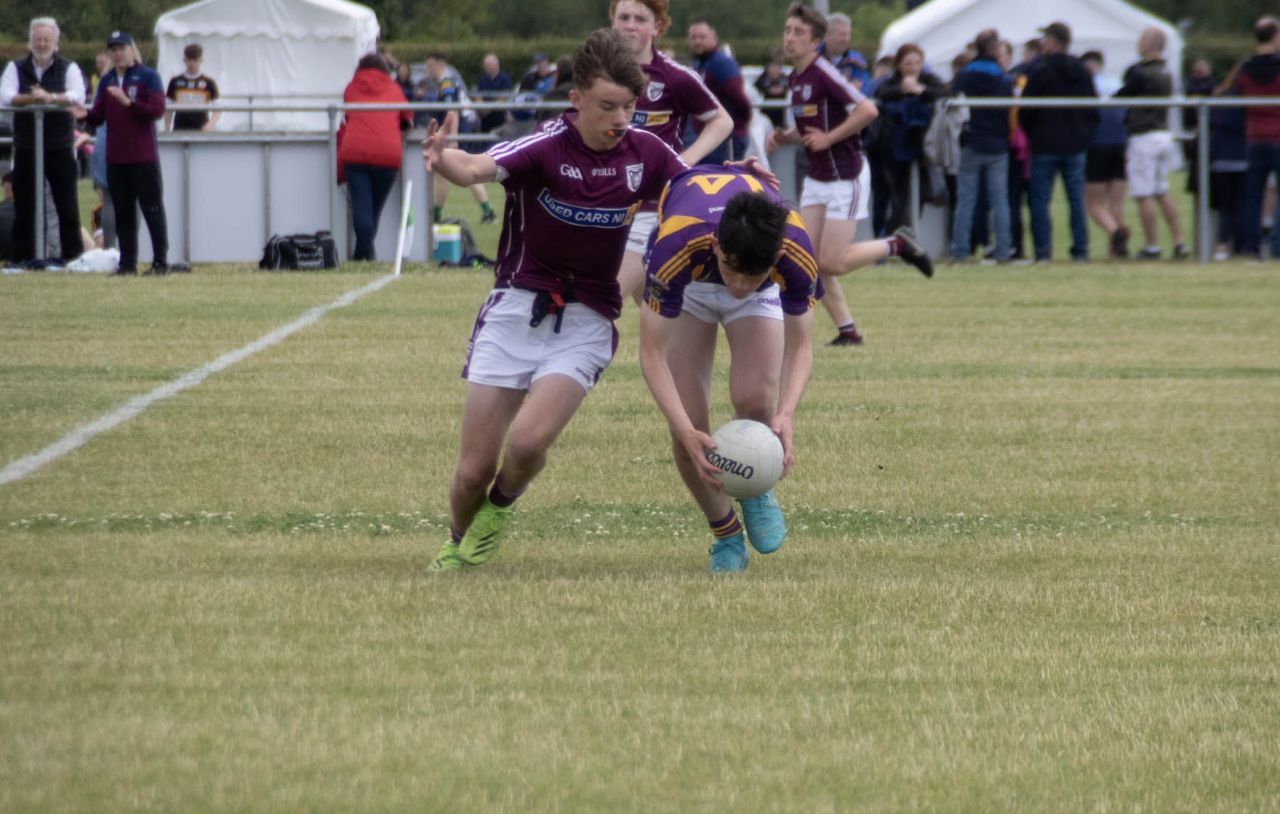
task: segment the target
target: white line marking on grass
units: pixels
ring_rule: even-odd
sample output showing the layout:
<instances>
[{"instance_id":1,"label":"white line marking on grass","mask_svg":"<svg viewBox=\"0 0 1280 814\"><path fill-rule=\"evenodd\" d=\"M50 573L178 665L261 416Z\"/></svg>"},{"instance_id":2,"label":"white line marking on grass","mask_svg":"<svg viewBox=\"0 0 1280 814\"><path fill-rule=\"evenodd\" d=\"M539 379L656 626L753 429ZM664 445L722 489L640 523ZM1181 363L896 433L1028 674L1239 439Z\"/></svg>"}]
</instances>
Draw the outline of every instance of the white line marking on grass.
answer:
<instances>
[{"instance_id":1,"label":"white line marking on grass","mask_svg":"<svg viewBox=\"0 0 1280 814\"><path fill-rule=\"evenodd\" d=\"M396 279L395 275L386 275L365 286L348 292L330 304L310 309L297 319L234 351L230 352L199 368L192 370L146 394L132 398L121 406L91 422L76 428L56 442L33 454L11 462L0 471L0 486L23 479L50 463L79 448L98 435L108 431L134 418L154 403L200 384L211 375L218 373L259 352L279 343L294 333L317 322L331 311L348 306L367 294L375 292Z\"/></svg>"}]
</instances>

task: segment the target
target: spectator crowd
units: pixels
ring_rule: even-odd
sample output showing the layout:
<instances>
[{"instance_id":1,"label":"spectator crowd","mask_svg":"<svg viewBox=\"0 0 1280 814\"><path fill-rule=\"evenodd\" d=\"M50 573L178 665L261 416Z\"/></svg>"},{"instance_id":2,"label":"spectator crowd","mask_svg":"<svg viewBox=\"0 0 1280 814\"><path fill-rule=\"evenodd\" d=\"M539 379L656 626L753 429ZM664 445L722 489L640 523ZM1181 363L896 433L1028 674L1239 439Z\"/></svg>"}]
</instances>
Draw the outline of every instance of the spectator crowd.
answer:
<instances>
[{"instance_id":1,"label":"spectator crowd","mask_svg":"<svg viewBox=\"0 0 1280 814\"><path fill-rule=\"evenodd\" d=\"M826 16L816 55L851 92L853 103L867 98L875 113L843 138L857 138L858 168L865 162L873 233L883 238L916 221L910 191L918 188L922 202L949 205L948 259L955 263L1045 261L1054 256L1051 198L1059 178L1065 193L1070 259L1083 262L1090 258L1090 221L1102 233L1108 257L1144 260L1188 258L1189 243L1168 178L1180 166L1188 166L1188 191L1205 196L1216 217L1214 259L1280 257L1280 230L1274 228L1275 180L1280 173L1280 107L1210 108L1209 189L1197 189L1194 140L1180 145L1172 122L1194 137L1197 113L1188 107L1172 117L1167 107L1018 107L1018 99L1050 98L1251 97L1280 96L1280 22L1267 14L1253 28L1254 52L1219 77L1205 60L1194 61L1181 88L1175 87L1161 28L1137 31L1132 65L1108 66L1101 51L1074 52L1071 25L1054 21L1018 48L992 27L979 30L961 54L928 54L911 42L872 64L851 46L852 23L845 13ZM58 22L43 16L31 21L27 56L8 63L0 77L0 105L18 109L14 116L10 206L0 211L0 247L8 263L66 263L90 247L119 247L121 272L136 272L138 210L151 233L154 274L170 272L156 131L217 129L219 112L167 111L167 103L212 105L219 97L218 81L205 72L200 44L186 46L183 72L164 83L143 61L127 32L111 32L87 80L76 63L58 54ZM537 101L568 101L571 64L537 53L525 70L508 73L498 54L489 54L471 87L440 50L430 52L420 71L384 52L359 70L384 73L389 81L374 88L368 73L348 98L458 103L457 133L489 133L504 141L527 135L553 114L520 106ZM754 111L752 101L792 100L794 59L781 47L750 83L710 19L698 18L686 29L687 63L732 122L727 137L715 119L715 146L699 160L712 164L747 155L753 118L767 119L767 127L781 134L797 121L797 105ZM385 196L386 175L364 158L348 163L365 211L376 214ZM99 196L91 234L81 228L76 191L78 179L88 177ZM21 109L44 105L43 179L36 178L34 117ZM36 184L47 185L44 241L34 239ZM713 120L700 115L684 117L682 143L693 144ZM472 189L484 223L497 218L482 185ZM359 229L357 256L372 257L370 229ZM967 107L956 100L1008 99L1007 107ZM444 114L414 113L411 125L444 124ZM511 103L508 110L469 110L473 101ZM434 213L440 216L448 187L440 183ZM940 79L937 60L949 60L950 80ZM394 139L410 120L398 116L392 126ZM386 165L395 156L385 147L376 159ZM1136 224L1126 214L1132 199Z\"/></svg>"}]
</instances>

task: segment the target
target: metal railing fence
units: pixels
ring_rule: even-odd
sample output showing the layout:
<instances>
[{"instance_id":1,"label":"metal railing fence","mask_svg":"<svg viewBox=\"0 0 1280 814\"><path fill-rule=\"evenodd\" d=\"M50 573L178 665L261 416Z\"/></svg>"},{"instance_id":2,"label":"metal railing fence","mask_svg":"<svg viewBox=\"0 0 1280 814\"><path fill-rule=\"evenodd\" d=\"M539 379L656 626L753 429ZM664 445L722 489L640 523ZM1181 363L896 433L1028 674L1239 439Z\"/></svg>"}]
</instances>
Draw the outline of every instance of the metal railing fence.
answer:
<instances>
[{"instance_id":1,"label":"metal railing fence","mask_svg":"<svg viewBox=\"0 0 1280 814\"><path fill-rule=\"evenodd\" d=\"M1132 107L1193 108L1197 111L1197 152L1196 240L1199 260L1206 263L1210 260L1213 240L1209 233L1210 221L1208 207L1210 133L1208 111L1214 108L1280 107L1280 97L1178 97L1094 98L953 98L948 104L976 109L991 108L1128 108ZM479 112L521 110L557 112L565 110L565 104L557 102L492 102L472 101L466 104L429 102L390 104L303 103L295 104L215 103L211 105L171 105L167 109L173 112L276 112L325 113L328 119L331 231L337 232L333 190L337 188L337 135L340 116L347 112L401 110L433 113L470 110ZM44 208L45 185L38 181L44 177L44 118L49 112L66 113L66 109L58 106L0 107L0 111L34 116L35 206L36 251L43 256L45 247ZM162 132L159 138L168 141L234 140L237 132ZM490 133L460 133L455 138L461 142L497 142L500 138ZM768 100L756 105L756 109L786 109L787 100ZM912 213L918 212L918 179L913 172ZM0 139L1 144L13 139ZM431 235L428 221L428 240Z\"/></svg>"}]
</instances>

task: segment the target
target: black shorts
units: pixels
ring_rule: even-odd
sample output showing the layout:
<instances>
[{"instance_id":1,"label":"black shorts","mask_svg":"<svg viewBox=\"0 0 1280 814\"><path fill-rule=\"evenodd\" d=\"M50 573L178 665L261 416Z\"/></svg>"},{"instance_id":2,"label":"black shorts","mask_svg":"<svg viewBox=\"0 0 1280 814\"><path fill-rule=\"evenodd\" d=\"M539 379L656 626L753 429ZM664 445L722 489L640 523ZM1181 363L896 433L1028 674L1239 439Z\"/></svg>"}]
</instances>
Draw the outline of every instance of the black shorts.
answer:
<instances>
[{"instance_id":1,"label":"black shorts","mask_svg":"<svg viewBox=\"0 0 1280 814\"><path fill-rule=\"evenodd\" d=\"M1126 179L1126 147L1122 144L1090 147L1087 152L1085 173L1086 183L1102 183Z\"/></svg>"}]
</instances>

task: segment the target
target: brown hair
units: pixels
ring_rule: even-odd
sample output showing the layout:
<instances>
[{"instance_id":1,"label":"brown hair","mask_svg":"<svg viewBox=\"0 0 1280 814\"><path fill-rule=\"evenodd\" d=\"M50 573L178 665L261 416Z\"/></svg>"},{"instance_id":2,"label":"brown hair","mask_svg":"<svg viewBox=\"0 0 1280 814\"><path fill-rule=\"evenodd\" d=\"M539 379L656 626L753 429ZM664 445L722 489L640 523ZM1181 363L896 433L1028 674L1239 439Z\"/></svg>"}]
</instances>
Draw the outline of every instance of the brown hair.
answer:
<instances>
[{"instance_id":1,"label":"brown hair","mask_svg":"<svg viewBox=\"0 0 1280 814\"><path fill-rule=\"evenodd\" d=\"M899 47L894 57L894 62L895 70L900 68L902 61L908 56L913 53L919 55L923 60L923 52L921 48L914 43L905 43Z\"/></svg>"},{"instance_id":2,"label":"brown hair","mask_svg":"<svg viewBox=\"0 0 1280 814\"><path fill-rule=\"evenodd\" d=\"M672 20L668 13L668 0L633 0L647 8L654 14L658 37L662 36L672 24ZM622 0L611 0L609 11L609 21L612 23L617 7Z\"/></svg>"},{"instance_id":3,"label":"brown hair","mask_svg":"<svg viewBox=\"0 0 1280 814\"><path fill-rule=\"evenodd\" d=\"M202 46L198 43L191 43L184 48L183 55L185 59L192 60L201 60L203 56L203 51Z\"/></svg>"},{"instance_id":4,"label":"brown hair","mask_svg":"<svg viewBox=\"0 0 1280 814\"><path fill-rule=\"evenodd\" d=\"M629 44L622 34L607 28L595 30L576 50L572 57L572 72L574 87L580 91L588 90L597 79L604 79L626 88L638 97L644 93L648 80L643 70L636 61Z\"/></svg>"},{"instance_id":5,"label":"brown hair","mask_svg":"<svg viewBox=\"0 0 1280 814\"><path fill-rule=\"evenodd\" d=\"M793 2L788 9L785 19L796 18L811 28L811 35L814 40L824 39L827 29L827 20L822 14L800 2Z\"/></svg>"},{"instance_id":6,"label":"brown hair","mask_svg":"<svg viewBox=\"0 0 1280 814\"><path fill-rule=\"evenodd\" d=\"M978 55L982 57L992 58L996 57L1000 41L998 31L992 27L979 32L976 36L973 43Z\"/></svg>"}]
</instances>

